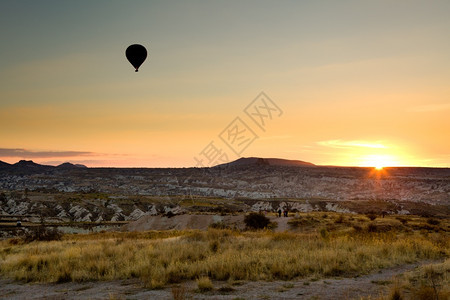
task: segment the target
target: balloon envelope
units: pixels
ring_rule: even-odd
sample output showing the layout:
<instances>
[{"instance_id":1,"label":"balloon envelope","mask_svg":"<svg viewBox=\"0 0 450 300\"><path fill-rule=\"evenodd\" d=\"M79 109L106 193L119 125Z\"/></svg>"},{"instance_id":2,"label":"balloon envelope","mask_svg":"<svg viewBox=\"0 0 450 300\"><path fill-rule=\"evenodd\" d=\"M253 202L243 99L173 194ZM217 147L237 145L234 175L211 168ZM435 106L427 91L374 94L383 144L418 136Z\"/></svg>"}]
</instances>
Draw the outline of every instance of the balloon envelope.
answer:
<instances>
[{"instance_id":1,"label":"balloon envelope","mask_svg":"<svg viewBox=\"0 0 450 300\"><path fill-rule=\"evenodd\" d=\"M138 72L138 69L145 60L147 56L147 51L145 47L139 44L134 44L129 46L126 50L126 56L128 60L134 67L136 72Z\"/></svg>"}]
</instances>

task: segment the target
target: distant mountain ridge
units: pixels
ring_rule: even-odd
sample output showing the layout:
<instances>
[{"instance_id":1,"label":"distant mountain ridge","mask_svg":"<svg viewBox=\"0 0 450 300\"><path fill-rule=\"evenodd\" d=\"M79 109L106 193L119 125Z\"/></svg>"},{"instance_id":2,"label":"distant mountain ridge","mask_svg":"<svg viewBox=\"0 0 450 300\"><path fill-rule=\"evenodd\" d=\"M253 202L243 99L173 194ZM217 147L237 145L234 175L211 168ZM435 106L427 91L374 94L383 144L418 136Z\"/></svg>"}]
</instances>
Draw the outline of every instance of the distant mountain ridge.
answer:
<instances>
[{"instance_id":1,"label":"distant mountain ridge","mask_svg":"<svg viewBox=\"0 0 450 300\"><path fill-rule=\"evenodd\" d=\"M19 162L12 164L7 163L2 161L0 161L0 168L4 169L19 170L46 170L55 168L62 169L70 169L87 168L87 166L80 164L73 164L68 162L61 164L57 166L43 165L36 163L31 160L20 160Z\"/></svg>"},{"instance_id":2,"label":"distant mountain ridge","mask_svg":"<svg viewBox=\"0 0 450 300\"><path fill-rule=\"evenodd\" d=\"M299 160L292 160L276 158L271 158L249 157L243 157L234 161L216 166L217 167L225 167L248 166L261 166L265 165L269 166L285 166L306 167L312 167L317 166L312 163Z\"/></svg>"},{"instance_id":3,"label":"distant mountain ridge","mask_svg":"<svg viewBox=\"0 0 450 300\"><path fill-rule=\"evenodd\" d=\"M19 167L25 167L30 168L28 167L36 168L45 166L35 163L31 160L20 160L20 161L12 165L12 166Z\"/></svg>"},{"instance_id":4,"label":"distant mountain ridge","mask_svg":"<svg viewBox=\"0 0 450 300\"><path fill-rule=\"evenodd\" d=\"M67 169L74 168L87 168L87 166L80 164L73 164L69 162L65 162L65 163L58 165L57 168L63 168Z\"/></svg>"},{"instance_id":5,"label":"distant mountain ridge","mask_svg":"<svg viewBox=\"0 0 450 300\"><path fill-rule=\"evenodd\" d=\"M11 164L4 162L0 160L0 168L3 167L7 167L11 166Z\"/></svg>"},{"instance_id":6,"label":"distant mountain ridge","mask_svg":"<svg viewBox=\"0 0 450 300\"><path fill-rule=\"evenodd\" d=\"M218 165L215 167L226 167L249 166L279 166L312 167L317 166L312 163L299 160L294 160L275 158L247 157L243 157L228 163ZM73 169L88 168L87 166L80 164L75 164L68 162L63 163L57 166L43 165L36 163L31 160L20 160L19 162L12 164L0 161L0 168L5 169L22 169L26 170L51 169Z\"/></svg>"}]
</instances>

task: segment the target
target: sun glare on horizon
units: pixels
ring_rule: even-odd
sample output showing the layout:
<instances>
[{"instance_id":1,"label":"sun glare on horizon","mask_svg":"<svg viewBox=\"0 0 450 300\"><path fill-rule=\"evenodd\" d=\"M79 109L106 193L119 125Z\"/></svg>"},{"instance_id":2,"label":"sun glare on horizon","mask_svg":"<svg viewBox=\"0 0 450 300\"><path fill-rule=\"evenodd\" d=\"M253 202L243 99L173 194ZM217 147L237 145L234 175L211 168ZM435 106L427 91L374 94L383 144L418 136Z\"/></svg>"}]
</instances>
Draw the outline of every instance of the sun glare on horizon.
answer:
<instances>
[{"instance_id":1,"label":"sun glare on horizon","mask_svg":"<svg viewBox=\"0 0 450 300\"><path fill-rule=\"evenodd\" d=\"M360 164L360 166L371 167L375 168L377 170L381 170L386 167L393 166L397 166L398 164L397 160L392 156L390 155L366 155L362 160Z\"/></svg>"}]
</instances>

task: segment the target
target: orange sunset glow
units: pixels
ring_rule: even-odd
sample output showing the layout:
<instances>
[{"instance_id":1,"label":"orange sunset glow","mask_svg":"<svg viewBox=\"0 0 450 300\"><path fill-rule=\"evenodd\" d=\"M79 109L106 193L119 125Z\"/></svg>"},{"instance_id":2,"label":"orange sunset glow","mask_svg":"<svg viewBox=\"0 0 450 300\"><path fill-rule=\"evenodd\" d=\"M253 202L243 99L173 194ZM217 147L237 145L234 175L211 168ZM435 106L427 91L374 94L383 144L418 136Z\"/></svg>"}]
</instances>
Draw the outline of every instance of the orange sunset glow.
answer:
<instances>
[{"instance_id":1,"label":"orange sunset glow","mask_svg":"<svg viewBox=\"0 0 450 300\"><path fill-rule=\"evenodd\" d=\"M217 150L217 158L225 154L229 161L248 156L297 159L320 165L355 166L381 168L396 166L450 167L450 75L449 2L317 1L259 1L167 2L163 1L123 2L80 1L51 3L6 1L0 12L0 35L2 40L0 62L0 160L11 163L24 159L54 166L68 161L94 167L198 167L201 156L204 167L221 162L204 155L209 150ZM126 47L138 43L147 47L148 56L137 73L125 57ZM232 130L246 130L247 136L232 136Z\"/></svg>"}]
</instances>

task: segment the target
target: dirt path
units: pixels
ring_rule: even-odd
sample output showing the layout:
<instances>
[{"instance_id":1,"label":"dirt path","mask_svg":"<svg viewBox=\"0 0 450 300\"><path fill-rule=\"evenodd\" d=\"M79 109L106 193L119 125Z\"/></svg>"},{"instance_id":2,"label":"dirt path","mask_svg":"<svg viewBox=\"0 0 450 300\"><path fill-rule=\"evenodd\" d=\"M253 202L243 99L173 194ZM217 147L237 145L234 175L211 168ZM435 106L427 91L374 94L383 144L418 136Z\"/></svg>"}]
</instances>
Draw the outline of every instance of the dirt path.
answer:
<instances>
[{"instance_id":1,"label":"dirt path","mask_svg":"<svg viewBox=\"0 0 450 300\"><path fill-rule=\"evenodd\" d=\"M277 223L279 225L273 230L276 232L282 232L286 231L290 229L290 226L288 225L288 221L292 219L292 217L272 217L272 216L268 218L270 218L271 222Z\"/></svg>"},{"instance_id":2,"label":"dirt path","mask_svg":"<svg viewBox=\"0 0 450 300\"><path fill-rule=\"evenodd\" d=\"M245 299L357 299L368 296L377 297L388 291L388 285L394 278L423 264L429 264L437 261L424 261L417 263L404 265L382 270L376 273L355 278L327 279L315 281L308 280L261 282L249 282L231 286L226 282L214 282L215 290L204 293L195 292L196 282L188 282L184 284L190 299L234 299L238 297ZM173 299L171 287L160 290L150 290L143 288L137 280L128 280L105 282L72 283L54 284L24 284L8 280L0 279L0 299ZM231 287L233 290L225 291L220 289L224 287Z\"/></svg>"}]
</instances>

